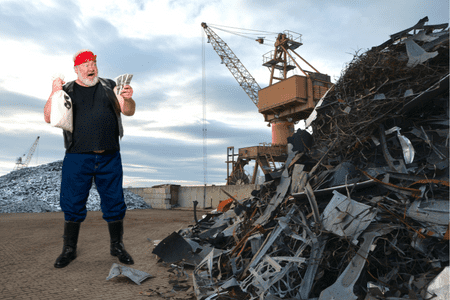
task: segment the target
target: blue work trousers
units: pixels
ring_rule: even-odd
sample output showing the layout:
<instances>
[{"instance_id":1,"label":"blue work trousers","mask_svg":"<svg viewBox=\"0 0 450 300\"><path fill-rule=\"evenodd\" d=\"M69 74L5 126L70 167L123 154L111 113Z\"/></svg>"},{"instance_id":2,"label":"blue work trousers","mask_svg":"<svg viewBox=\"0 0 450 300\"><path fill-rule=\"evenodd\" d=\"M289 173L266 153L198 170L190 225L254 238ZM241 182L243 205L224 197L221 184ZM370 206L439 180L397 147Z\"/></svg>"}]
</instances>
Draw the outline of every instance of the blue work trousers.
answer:
<instances>
[{"instance_id":1,"label":"blue work trousers","mask_svg":"<svg viewBox=\"0 0 450 300\"><path fill-rule=\"evenodd\" d=\"M100 154L90 153L66 153L64 158L62 170L62 177L60 197L60 206L65 215L65 221L82 222L85 220L87 212L86 205L93 178L101 199L101 209L103 213L103 219L108 222L120 220L124 218L126 211L126 204L124 200L123 187L123 174L120 151L113 151Z\"/></svg>"}]
</instances>

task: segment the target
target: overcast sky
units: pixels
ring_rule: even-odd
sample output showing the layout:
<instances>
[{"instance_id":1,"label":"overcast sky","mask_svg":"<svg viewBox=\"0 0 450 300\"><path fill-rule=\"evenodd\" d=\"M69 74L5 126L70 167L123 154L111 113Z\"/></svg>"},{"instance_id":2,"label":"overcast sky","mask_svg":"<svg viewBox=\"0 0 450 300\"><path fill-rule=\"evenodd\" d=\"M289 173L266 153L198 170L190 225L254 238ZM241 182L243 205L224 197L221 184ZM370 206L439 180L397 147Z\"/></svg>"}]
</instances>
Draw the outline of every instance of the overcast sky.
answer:
<instances>
[{"instance_id":1,"label":"overcast sky","mask_svg":"<svg viewBox=\"0 0 450 300\"><path fill-rule=\"evenodd\" d=\"M200 185L204 183L202 117L202 23L279 33L287 29L302 34L303 45L296 51L322 73L330 75L334 83L358 49L364 51L387 40L390 35L414 25L423 17L428 16L430 25L449 22L449 2L438 0L293 1L197 0L146 1L142 0L100 1L85 0L73 1L32 0L26 1L0 1L0 146L0 176L12 172L17 158L27 153L37 136L41 136L39 144L29 166L62 160L65 152L61 129L55 128L44 122L43 108L51 90L51 76L56 73L64 74L67 82L75 79L72 57L77 50L88 48L96 54L100 77L112 78L125 73L133 74L132 86L137 107L135 116L123 118L125 136L121 142L121 151L124 168L124 186L140 187L168 183L184 185ZM211 44L205 44L206 56L207 184L224 184L226 176L226 154L228 145L236 149L271 142L271 131L253 103L218 57ZM250 39L214 29L217 34L226 42L257 81L262 89L268 85L270 73L262 64L262 55L273 49L274 36L268 34L257 34L271 40L262 45Z\"/></svg>"}]
</instances>

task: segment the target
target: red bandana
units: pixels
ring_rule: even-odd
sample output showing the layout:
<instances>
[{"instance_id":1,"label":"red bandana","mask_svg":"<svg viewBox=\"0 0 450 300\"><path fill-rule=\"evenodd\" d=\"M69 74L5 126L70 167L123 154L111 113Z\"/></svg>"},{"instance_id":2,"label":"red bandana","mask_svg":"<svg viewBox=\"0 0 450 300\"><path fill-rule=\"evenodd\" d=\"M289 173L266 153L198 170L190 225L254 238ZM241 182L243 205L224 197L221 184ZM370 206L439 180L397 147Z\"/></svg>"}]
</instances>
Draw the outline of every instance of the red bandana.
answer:
<instances>
[{"instance_id":1,"label":"red bandana","mask_svg":"<svg viewBox=\"0 0 450 300\"><path fill-rule=\"evenodd\" d=\"M89 51L84 51L86 52L83 52L78 55L77 56L75 60L74 65L75 66L79 65L85 62L94 60L95 61L97 56L93 54L93 53Z\"/></svg>"}]
</instances>

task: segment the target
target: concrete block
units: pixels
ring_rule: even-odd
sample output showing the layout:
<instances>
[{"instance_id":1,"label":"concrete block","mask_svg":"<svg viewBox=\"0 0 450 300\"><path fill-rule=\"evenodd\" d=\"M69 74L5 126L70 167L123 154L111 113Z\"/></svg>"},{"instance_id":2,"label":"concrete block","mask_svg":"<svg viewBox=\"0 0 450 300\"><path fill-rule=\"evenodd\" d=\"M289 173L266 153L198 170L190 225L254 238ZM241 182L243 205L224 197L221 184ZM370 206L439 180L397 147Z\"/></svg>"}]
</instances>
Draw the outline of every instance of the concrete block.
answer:
<instances>
[{"instance_id":1,"label":"concrete block","mask_svg":"<svg viewBox=\"0 0 450 300\"><path fill-rule=\"evenodd\" d=\"M170 200L161 199L153 198L144 198L144 200L147 204L151 205L152 208L167 209L171 209L171 207Z\"/></svg>"},{"instance_id":2,"label":"concrete block","mask_svg":"<svg viewBox=\"0 0 450 300\"><path fill-rule=\"evenodd\" d=\"M169 194L146 194L148 193L144 194L143 198L156 199L171 200L171 195Z\"/></svg>"}]
</instances>

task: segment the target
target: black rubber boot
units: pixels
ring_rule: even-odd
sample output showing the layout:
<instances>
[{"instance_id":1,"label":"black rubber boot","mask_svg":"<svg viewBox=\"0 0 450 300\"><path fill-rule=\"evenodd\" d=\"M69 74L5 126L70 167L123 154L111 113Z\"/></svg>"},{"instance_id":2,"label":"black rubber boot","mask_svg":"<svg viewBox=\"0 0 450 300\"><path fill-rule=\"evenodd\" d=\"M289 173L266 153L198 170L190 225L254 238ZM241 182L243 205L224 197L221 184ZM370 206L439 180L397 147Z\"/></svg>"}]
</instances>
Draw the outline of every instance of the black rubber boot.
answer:
<instances>
[{"instance_id":1,"label":"black rubber boot","mask_svg":"<svg viewBox=\"0 0 450 300\"><path fill-rule=\"evenodd\" d=\"M125 249L122 238L123 236L123 219L118 221L108 222L108 227L110 235L111 246L110 249L110 255L119 257L119 261L125 264L130 264L128 265L134 264L133 258L129 255Z\"/></svg>"},{"instance_id":2,"label":"black rubber boot","mask_svg":"<svg viewBox=\"0 0 450 300\"><path fill-rule=\"evenodd\" d=\"M67 266L70 262L76 258L76 251L79 232L81 222L75 222L65 221L64 226L64 244L62 252L55 262L54 267L57 268L62 268Z\"/></svg>"}]
</instances>

